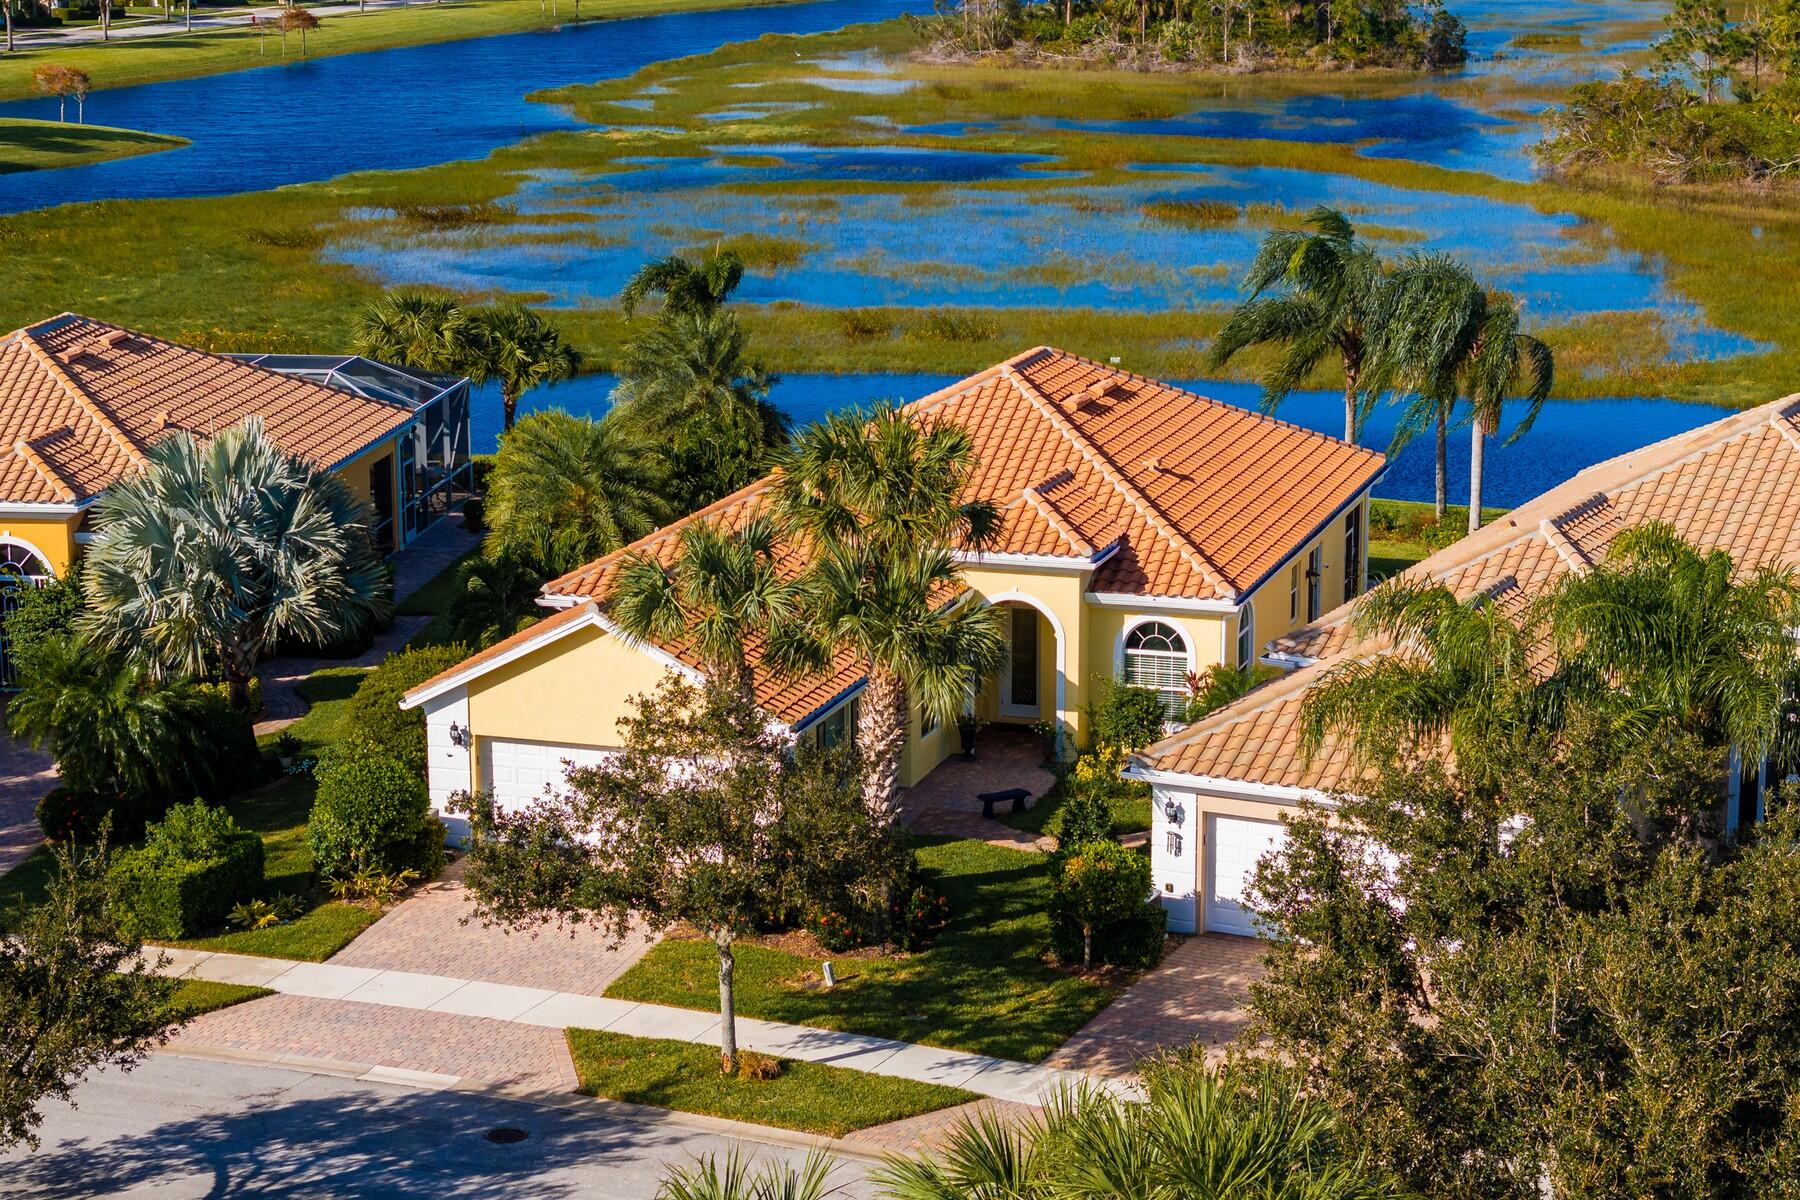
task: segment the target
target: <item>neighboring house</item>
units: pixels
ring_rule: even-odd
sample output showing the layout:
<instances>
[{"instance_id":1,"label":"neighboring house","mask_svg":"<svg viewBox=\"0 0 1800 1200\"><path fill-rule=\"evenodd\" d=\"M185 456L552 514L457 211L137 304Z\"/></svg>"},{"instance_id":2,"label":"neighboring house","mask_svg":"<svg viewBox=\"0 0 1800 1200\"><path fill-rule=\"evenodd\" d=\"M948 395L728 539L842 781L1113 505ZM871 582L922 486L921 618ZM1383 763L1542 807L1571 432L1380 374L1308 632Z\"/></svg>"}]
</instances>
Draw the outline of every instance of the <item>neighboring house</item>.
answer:
<instances>
[{"instance_id":1,"label":"neighboring house","mask_svg":"<svg viewBox=\"0 0 1800 1200\"><path fill-rule=\"evenodd\" d=\"M341 476L375 513L377 542L386 550L399 549L446 511L452 493L469 485L468 382L346 357L278 356L245 359L208 353L76 315L64 314L0 337L0 614L11 609L20 588L62 576L87 540L90 508L112 482L145 463L147 449L175 430L206 436L256 415L281 447ZM0 656L0 683L10 684L10 665Z\"/></svg>"},{"instance_id":2,"label":"neighboring house","mask_svg":"<svg viewBox=\"0 0 1800 1200\"><path fill-rule=\"evenodd\" d=\"M1005 518L1000 544L984 553L958 552L973 598L1002 608L1011 654L1007 668L982 684L976 710L990 722L1054 723L1063 746L1086 743L1086 707L1097 676L1155 687L1179 714L1186 676L1215 664L1243 665L1265 638L1290 631L1361 591L1366 569L1367 496L1386 466L1382 454L1055 350L1039 347L908 406L920 420L954 422L971 432L980 462L970 492L1001 507ZM687 520L740 524L769 503L764 480L634 544L547 584L539 603L560 611L411 691L403 703L427 714L432 799L440 811L456 791L487 790L505 805L524 802L562 779L565 763L588 764L618 747L620 718L670 670L693 674L695 662L681 646L633 642L606 617L605 601L624 554L633 549L669 558ZM795 681L756 671L756 692L769 712L797 732L830 742L850 736L862 677L847 660L827 675ZM901 782L914 784L956 748L957 732L914 713ZM790 548L787 569L803 566Z\"/></svg>"},{"instance_id":3,"label":"neighboring house","mask_svg":"<svg viewBox=\"0 0 1800 1200\"><path fill-rule=\"evenodd\" d=\"M1621 529L1652 521L1667 523L1699 548L1727 550L1740 566L1800 565L1800 396L1792 396L1593 466L1478 532L1414 565L1406 574L1442 583L1461 599L1483 595L1515 614L1566 572L1591 569ZM1126 775L1153 784L1153 875L1172 930L1255 934L1241 896L1256 862L1285 840L1280 818L1300 801L1354 790L1361 772L1343 739L1333 739L1309 760L1301 751L1300 712L1309 686L1346 660L1387 651L1386 645L1360 643L1351 629L1352 606L1346 605L1317 622L1273 640L1262 660L1290 672L1134 757ZM1756 818L1769 779L1765 764L1751 763L1732 773L1726 817L1728 827Z\"/></svg>"}]
</instances>

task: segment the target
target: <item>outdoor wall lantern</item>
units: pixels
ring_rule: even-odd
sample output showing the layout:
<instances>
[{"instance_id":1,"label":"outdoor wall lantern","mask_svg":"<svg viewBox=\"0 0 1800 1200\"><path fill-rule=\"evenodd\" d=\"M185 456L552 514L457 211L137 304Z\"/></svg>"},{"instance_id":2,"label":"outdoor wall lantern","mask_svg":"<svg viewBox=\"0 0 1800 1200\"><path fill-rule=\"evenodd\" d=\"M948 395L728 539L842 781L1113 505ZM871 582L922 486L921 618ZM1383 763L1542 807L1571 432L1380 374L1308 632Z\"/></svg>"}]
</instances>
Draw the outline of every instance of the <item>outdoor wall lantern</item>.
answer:
<instances>
[{"instance_id":1,"label":"outdoor wall lantern","mask_svg":"<svg viewBox=\"0 0 1800 1200\"><path fill-rule=\"evenodd\" d=\"M1169 824L1178 828L1184 824L1185 812L1179 801L1172 798L1164 801L1164 814Z\"/></svg>"},{"instance_id":2,"label":"outdoor wall lantern","mask_svg":"<svg viewBox=\"0 0 1800 1200\"><path fill-rule=\"evenodd\" d=\"M453 720L448 731L450 743L456 748L466 750L471 746L471 734L468 728Z\"/></svg>"}]
</instances>

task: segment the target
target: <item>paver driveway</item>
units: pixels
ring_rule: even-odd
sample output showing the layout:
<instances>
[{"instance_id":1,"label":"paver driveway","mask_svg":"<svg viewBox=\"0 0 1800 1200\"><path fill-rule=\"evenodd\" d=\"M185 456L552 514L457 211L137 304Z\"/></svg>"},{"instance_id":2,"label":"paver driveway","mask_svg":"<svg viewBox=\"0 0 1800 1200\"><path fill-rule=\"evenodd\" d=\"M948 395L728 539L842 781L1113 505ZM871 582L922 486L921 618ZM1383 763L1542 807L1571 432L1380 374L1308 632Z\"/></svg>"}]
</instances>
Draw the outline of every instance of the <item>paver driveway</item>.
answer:
<instances>
[{"instance_id":1,"label":"paver driveway","mask_svg":"<svg viewBox=\"0 0 1800 1200\"><path fill-rule=\"evenodd\" d=\"M473 918L473 907L462 881L463 863L457 862L436 882L422 888L379 920L329 961L337 965L412 972L594 995L600 994L648 950L650 943L637 931L616 948L590 927L559 931L552 927L532 934L485 927Z\"/></svg>"},{"instance_id":2,"label":"paver driveway","mask_svg":"<svg viewBox=\"0 0 1800 1200\"><path fill-rule=\"evenodd\" d=\"M1162 1050L1180 1048L1197 1041L1220 1051L1241 1033L1248 1019L1245 1007L1250 984L1260 975L1264 944L1258 939L1217 934L1191 936L1169 953L1161 965L1145 975L1046 1060L1045 1065L1121 1078L1134 1073L1137 1062Z\"/></svg>"}]
</instances>

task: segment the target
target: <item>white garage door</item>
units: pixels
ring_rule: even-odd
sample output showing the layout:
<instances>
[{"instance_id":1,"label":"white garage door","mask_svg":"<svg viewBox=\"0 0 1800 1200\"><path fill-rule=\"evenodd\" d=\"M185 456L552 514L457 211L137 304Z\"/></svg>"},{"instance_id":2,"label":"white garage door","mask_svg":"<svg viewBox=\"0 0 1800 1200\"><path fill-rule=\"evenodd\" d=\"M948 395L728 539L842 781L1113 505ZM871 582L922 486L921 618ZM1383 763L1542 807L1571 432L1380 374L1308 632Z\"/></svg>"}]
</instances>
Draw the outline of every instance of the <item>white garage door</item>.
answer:
<instances>
[{"instance_id":1,"label":"white garage door","mask_svg":"<svg viewBox=\"0 0 1800 1200\"><path fill-rule=\"evenodd\" d=\"M1266 854L1282 847L1287 833L1279 822L1214 815L1209 817L1207 833L1207 881L1205 916L1207 931L1252 936L1258 936L1251 913L1243 906L1242 899L1259 860Z\"/></svg>"},{"instance_id":2,"label":"white garage door","mask_svg":"<svg viewBox=\"0 0 1800 1200\"><path fill-rule=\"evenodd\" d=\"M558 793L564 789L568 762L578 766L594 765L614 752L594 747L510 739L482 738L479 743L479 769L481 786L488 790L503 809L516 807L541 797L547 786Z\"/></svg>"}]
</instances>

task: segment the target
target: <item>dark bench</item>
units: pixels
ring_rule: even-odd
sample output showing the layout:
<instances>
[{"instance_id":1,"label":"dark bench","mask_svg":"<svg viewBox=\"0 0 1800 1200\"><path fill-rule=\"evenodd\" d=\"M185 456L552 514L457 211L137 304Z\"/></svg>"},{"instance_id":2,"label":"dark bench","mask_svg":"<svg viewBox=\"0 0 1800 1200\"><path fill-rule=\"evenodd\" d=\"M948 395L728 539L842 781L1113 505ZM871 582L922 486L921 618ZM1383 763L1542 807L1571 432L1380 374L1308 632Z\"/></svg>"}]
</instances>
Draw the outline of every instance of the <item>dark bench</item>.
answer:
<instances>
[{"instance_id":1,"label":"dark bench","mask_svg":"<svg viewBox=\"0 0 1800 1200\"><path fill-rule=\"evenodd\" d=\"M1012 812L1016 813L1024 810L1031 793L1025 788L1014 788L978 794L983 806L983 816L987 819L994 819L996 805L1010 802Z\"/></svg>"}]
</instances>

